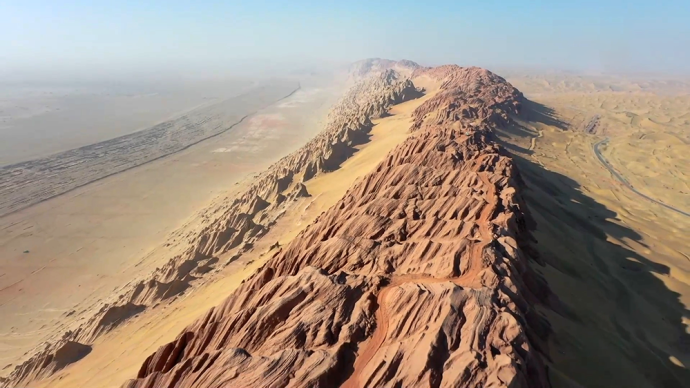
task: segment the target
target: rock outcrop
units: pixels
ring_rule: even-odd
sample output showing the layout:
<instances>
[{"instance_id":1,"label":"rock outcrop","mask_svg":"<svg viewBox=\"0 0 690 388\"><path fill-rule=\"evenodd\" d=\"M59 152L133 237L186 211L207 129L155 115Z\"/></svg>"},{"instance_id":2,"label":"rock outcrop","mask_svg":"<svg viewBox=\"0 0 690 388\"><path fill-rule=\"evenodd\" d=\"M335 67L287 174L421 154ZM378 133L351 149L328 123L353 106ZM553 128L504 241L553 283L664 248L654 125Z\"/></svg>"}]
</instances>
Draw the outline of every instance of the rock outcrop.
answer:
<instances>
[{"instance_id":1,"label":"rock outcrop","mask_svg":"<svg viewBox=\"0 0 690 388\"><path fill-rule=\"evenodd\" d=\"M397 61L379 58L370 58L353 63L349 68L350 76L356 79L360 79L368 76L372 74L376 74L383 71L390 70L409 78L415 70L423 68L418 64L409 60L401 60Z\"/></svg>"},{"instance_id":2,"label":"rock outcrop","mask_svg":"<svg viewBox=\"0 0 690 388\"><path fill-rule=\"evenodd\" d=\"M31 363L24 363L17 368L9 378L0 380L3 386L16 387L15 376L30 376L34 379L37 379L49 376L69 365L80 360L91 352L91 346L65 339L50 345L33 356Z\"/></svg>"},{"instance_id":3,"label":"rock outcrop","mask_svg":"<svg viewBox=\"0 0 690 388\"><path fill-rule=\"evenodd\" d=\"M487 122L493 125L502 125L508 122L510 114L519 114L523 98L523 94L513 87L501 77L487 70L476 67L463 68L453 65L447 65L434 68L418 68L412 75L416 77L426 76L436 79L443 79L441 86L441 93L418 108L415 114L414 129L419 129L424 121L433 126L441 126L459 122L464 123L466 129L480 127Z\"/></svg>"},{"instance_id":4,"label":"rock outcrop","mask_svg":"<svg viewBox=\"0 0 690 388\"><path fill-rule=\"evenodd\" d=\"M439 79L442 91L421 105L414 114L413 134L393 151L373 170L350 188L343 198L318 218L219 305L184 330L176 340L158 349L143 363L136 378L126 383L125 388L231 387L549 387L541 352L549 325L532 306L549 298L549 287L530 268L532 222L519 191L524 187L512 159L493 140L492 130L520 108L521 94L504 80L484 69L451 66L416 70L416 75ZM310 161L322 169L327 164Z\"/></svg>"},{"instance_id":5,"label":"rock outcrop","mask_svg":"<svg viewBox=\"0 0 690 388\"><path fill-rule=\"evenodd\" d=\"M373 126L371 119L384 116L391 105L419 97L422 93L415 88L411 81L390 69L377 72L371 72L349 90L330 112L326 127L320 134L299 150L285 157L257 177L247 189L235 196L213 206L201 214L202 226L186 234L174 236L184 248L181 254L174 257L147 277L129 283L116 292L113 298L83 312L83 318L67 330L33 351L33 356L17 367L3 383L12 386L48 376L59 368L48 367L58 351L70 343L90 344L99 336L111 330L128 319L161 301L177 296L189 289L195 281L221 264L220 255L230 256L230 262L252 246L254 242L265 234L291 203L293 199L310 195L303 183L322 172L334 170L355 152L355 146L368 141L368 134Z\"/></svg>"}]
</instances>

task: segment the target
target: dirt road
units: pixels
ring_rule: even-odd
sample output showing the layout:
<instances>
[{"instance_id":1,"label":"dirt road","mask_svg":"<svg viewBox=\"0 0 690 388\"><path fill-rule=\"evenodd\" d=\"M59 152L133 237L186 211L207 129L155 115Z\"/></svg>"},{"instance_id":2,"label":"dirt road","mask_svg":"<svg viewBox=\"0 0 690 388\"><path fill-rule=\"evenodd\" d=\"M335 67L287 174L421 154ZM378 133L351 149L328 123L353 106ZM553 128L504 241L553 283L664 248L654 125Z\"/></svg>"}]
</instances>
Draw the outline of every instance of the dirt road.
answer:
<instances>
[{"instance_id":1,"label":"dirt road","mask_svg":"<svg viewBox=\"0 0 690 388\"><path fill-rule=\"evenodd\" d=\"M601 153L599 149L600 146L608 143L609 139L607 138L598 142L593 145L593 150L595 154L599 160L604 166L619 182L638 195L646 199L659 205L683 215L690 217L690 213L681 210L650 197L642 193L637 190L620 174L613 168Z\"/></svg>"}]
</instances>

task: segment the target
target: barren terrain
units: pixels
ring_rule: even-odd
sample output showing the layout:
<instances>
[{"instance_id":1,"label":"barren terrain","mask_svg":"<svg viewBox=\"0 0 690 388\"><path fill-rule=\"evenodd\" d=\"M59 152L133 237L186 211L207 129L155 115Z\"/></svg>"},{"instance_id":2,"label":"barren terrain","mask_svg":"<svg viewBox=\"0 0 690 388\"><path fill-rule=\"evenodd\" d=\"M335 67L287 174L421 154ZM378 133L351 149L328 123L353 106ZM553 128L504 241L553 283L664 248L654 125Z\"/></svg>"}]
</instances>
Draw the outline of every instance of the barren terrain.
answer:
<instances>
[{"instance_id":1,"label":"barren terrain","mask_svg":"<svg viewBox=\"0 0 690 388\"><path fill-rule=\"evenodd\" d=\"M294 95L252 115L235 128L188 149L7 216L2 249L15 255L3 264L3 272L20 280L1 290L3 315L13 318L0 339L8 364L5 384L53 387L214 387L219 386L408 387L681 387L690 386L690 245L685 238L690 227L688 175L690 84L683 80L583 75L509 73L508 81L484 69L453 66L423 68L413 62L372 59L351 66L348 91L334 104L340 90L305 84ZM328 117L309 114L330 107Z\"/></svg>"},{"instance_id":2,"label":"barren terrain","mask_svg":"<svg viewBox=\"0 0 690 388\"><path fill-rule=\"evenodd\" d=\"M548 287L527 266L530 255L529 217L517 192L522 182L510 159L490 140L492 127L506 124L509 114L519 112L521 94L501 78L483 69L448 66L430 69L416 68L411 79L435 79L440 90L412 111L411 134L349 188L340 199L276 253L220 305L212 309L147 358L129 387L294 386L456 386L539 387L548 385L539 350L548 333L539 315L530 307L549 300ZM369 97L376 102L378 89L367 87ZM276 205L272 195L267 196L266 210ZM358 111L377 112L365 104ZM300 176L309 184L312 174Z\"/></svg>"},{"instance_id":3,"label":"barren terrain","mask_svg":"<svg viewBox=\"0 0 690 388\"><path fill-rule=\"evenodd\" d=\"M252 248L236 258L233 251L218 255L221 261L232 260L227 266L220 266L220 272L208 274L202 279L196 281L193 291L181 295L142 313L95 340L92 352L85 358L38 384L53 387L70 387L88 384L93 387L116 387L136 373L142 360L159 346L174 339L177 333L210 308L222 302L231 291L265 262L276 249L276 241L279 247L290 242L302 229L306 227L324 210L332 206L345 192L353 182L376 166L384 155L409 135L412 111L435 93L433 89L424 97L393 106L388 117L373 120L374 125L363 143L355 146L353 155L343 162L337 170L320 174L306 182L310 197L295 197L281 215L261 239L256 240ZM218 208L227 198L231 199L237 194L231 191L218 198L208 209L208 213ZM252 181L248 180L238 186L245 186Z\"/></svg>"},{"instance_id":4,"label":"barren terrain","mask_svg":"<svg viewBox=\"0 0 690 388\"><path fill-rule=\"evenodd\" d=\"M538 225L535 236L539 242L537 246L547 265L540 270L563 305L560 310L548 313L554 332L550 342L552 363L551 376L554 386L570 386L690 387L690 244L687 239L690 218L633 192L603 165L594 152L595 144L609 138L608 144L601 146L602 154L618 174L644 195L686 212L690 212L688 165L690 123L686 119L690 111L690 83L683 80L639 79L631 77L561 75L514 75L508 79L534 101L531 114L502 134L503 144L512 151L527 184L526 201ZM589 126L594 117L597 125Z\"/></svg>"},{"instance_id":5,"label":"barren terrain","mask_svg":"<svg viewBox=\"0 0 690 388\"><path fill-rule=\"evenodd\" d=\"M294 82L274 82L253 89L241 95L195 109L179 117L159 124L147 129L35 160L4 166L0 172L0 216L32 205L90 183L183 150L202 141L221 134L234 128L257 110L288 97L299 90L299 84Z\"/></svg>"},{"instance_id":6,"label":"barren terrain","mask_svg":"<svg viewBox=\"0 0 690 388\"><path fill-rule=\"evenodd\" d=\"M0 311L3 317L0 321L0 350L4 375L19 361L26 359L33 347L69 326L81 310L96 303L139 274L150 271L169 258L169 247L162 246L170 233L186 224L194 223L195 213L208 206L212 199L220 194L239 189L241 181L264 169L281 156L299 147L321 129L328 109L340 92L339 87L326 79L308 80L290 97L263 109L259 108L269 94L254 102L259 110L229 131L177 153L95 182L1 218L0 253ZM279 89L273 92L277 100L292 91ZM229 121L238 110L229 109L227 115ZM218 152L229 149L233 152Z\"/></svg>"},{"instance_id":7,"label":"barren terrain","mask_svg":"<svg viewBox=\"0 0 690 388\"><path fill-rule=\"evenodd\" d=\"M129 77L121 79L105 80L98 82L59 80L39 82L28 82L4 80L0 81L0 167L41 158L133 133L179 117L197 108L212 105L247 92L265 82L259 79L227 78L208 80L203 79L165 78L155 80L138 77Z\"/></svg>"}]
</instances>

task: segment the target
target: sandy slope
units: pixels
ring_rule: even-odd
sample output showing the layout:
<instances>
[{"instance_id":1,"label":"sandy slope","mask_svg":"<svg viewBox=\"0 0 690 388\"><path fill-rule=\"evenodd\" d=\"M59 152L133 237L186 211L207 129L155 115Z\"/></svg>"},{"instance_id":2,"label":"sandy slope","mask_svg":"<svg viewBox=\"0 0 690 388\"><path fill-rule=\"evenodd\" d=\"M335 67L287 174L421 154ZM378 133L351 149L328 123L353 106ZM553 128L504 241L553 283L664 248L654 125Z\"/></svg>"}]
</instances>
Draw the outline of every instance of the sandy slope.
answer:
<instances>
[{"instance_id":1,"label":"sandy slope","mask_svg":"<svg viewBox=\"0 0 690 388\"><path fill-rule=\"evenodd\" d=\"M610 80L562 77L511 77L511 81L529 97L544 105L532 105L533 111L525 121L502 134L506 146L519 156L516 160L528 186L527 201L538 224L535 236L539 242L537 247L548 265L541 270L562 303L561 308L548 314L554 331L551 341L551 375L554 386L617 387L671 387L690 386L690 319L690 244L687 239L690 219L646 200L621 185L600 163L592 151L592 144L610 136L610 146L604 152L606 157L635 188L665 203L689 210L687 166L690 147L685 139L690 129L683 118L690 108L689 88L682 89L682 83L663 84L621 79ZM583 124L595 115L602 116L596 135L585 134ZM655 121L667 123L663 125L650 125Z\"/></svg>"},{"instance_id":2,"label":"sandy slope","mask_svg":"<svg viewBox=\"0 0 690 388\"><path fill-rule=\"evenodd\" d=\"M662 199L680 208L690 209L690 174L688 170L690 155L686 152L690 144L690 80L653 80L618 77L592 77L542 76L540 84L532 77L523 77L513 80L521 90L558 111L558 115L575 130L582 130L597 117L597 124L594 131L597 135L610 137L610 142L603 151L606 157L629 182L639 190L652 197Z\"/></svg>"},{"instance_id":3,"label":"sandy slope","mask_svg":"<svg viewBox=\"0 0 690 388\"><path fill-rule=\"evenodd\" d=\"M325 113L340 92L325 80L316 80L304 84L302 89L289 99L261 111L249 118L234 130L174 155L106 179L0 219L0 316L0 361L3 366L17 362L25 352L61 327L66 327L71 323L72 309L77 311L100 299L142 272L148 272L170 257L170 251L160 246L168 235L184 223L194 222L194 213L207 206L213 197L237 188L234 184L251 172L260 171L283 155L294 150L314 135L321 127Z\"/></svg>"}]
</instances>

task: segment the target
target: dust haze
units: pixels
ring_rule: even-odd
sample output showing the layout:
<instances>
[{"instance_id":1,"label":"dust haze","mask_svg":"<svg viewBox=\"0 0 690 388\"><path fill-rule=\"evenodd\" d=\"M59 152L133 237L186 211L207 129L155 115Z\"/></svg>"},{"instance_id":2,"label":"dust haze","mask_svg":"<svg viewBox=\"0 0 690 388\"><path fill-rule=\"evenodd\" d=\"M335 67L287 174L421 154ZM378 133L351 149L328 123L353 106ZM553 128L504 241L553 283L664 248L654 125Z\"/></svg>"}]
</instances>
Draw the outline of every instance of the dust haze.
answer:
<instances>
[{"instance_id":1,"label":"dust haze","mask_svg":"<svg viewBox=\"0 0 690 388\"><path fill-rule=\"evenodd\" d=\"M643 388L690 387L690 115L690 10L685 2L623 4L614 0L572 4L359 2L278 4L273 2L180 4L87 4L34 1L0 5L0 61L0 386L158 388L273 385L283 387L438 386L574 388L607 386Z\"/></svg>"}]
</instances>

